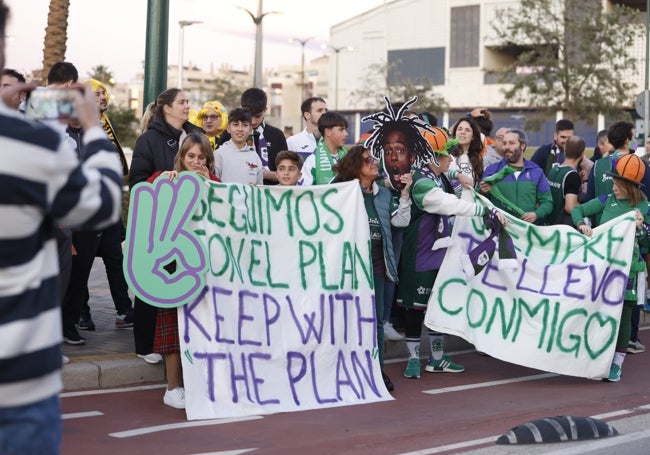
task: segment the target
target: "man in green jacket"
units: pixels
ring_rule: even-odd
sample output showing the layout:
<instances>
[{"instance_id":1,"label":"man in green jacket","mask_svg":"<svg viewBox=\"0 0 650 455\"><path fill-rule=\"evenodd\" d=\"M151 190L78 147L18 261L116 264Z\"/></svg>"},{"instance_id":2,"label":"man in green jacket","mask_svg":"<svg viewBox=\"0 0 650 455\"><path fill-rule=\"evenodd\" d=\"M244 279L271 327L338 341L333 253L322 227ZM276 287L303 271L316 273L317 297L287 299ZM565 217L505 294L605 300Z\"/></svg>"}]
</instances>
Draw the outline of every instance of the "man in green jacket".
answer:
<instances>
[{"instance_id":1,"label":"man in green jacket","mask_svg":"<svg viewBox=\"0 0 650 455\"><path fill-rule=\"evenodd\" d=\"M523 155L527 145L527 136L523 130L511 129L504 136L504 159L491 165L485 170L482 180L479 184L480 191L489 197L495 205L519 217L525 221L541 225L553 209L553 200L548 181L545 175L544 170L531 161L525 159Z\"/></svg>"}]
</instances>

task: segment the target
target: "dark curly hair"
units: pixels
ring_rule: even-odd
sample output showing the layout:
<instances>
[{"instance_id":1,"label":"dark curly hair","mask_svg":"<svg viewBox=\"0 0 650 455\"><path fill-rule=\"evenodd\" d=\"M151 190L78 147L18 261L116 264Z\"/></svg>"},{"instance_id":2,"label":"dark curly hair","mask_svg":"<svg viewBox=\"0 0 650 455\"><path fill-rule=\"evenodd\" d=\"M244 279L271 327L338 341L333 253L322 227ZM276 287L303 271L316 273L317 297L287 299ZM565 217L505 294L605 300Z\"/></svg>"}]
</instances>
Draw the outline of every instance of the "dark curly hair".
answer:
<instances>
[{"instance_id":1,"label":"dark curly hair","mask_svg":"<svg viewBox=\"0 0 650 455\"><path fill-rule=\"evenodd\" d=\"M333 168L336 175L334 182L344 182L353 180L359 178L360 172L363 165L363 154L365 150L369 150L362 144L357 144L350 149L347 153Z\"/></svg>"},{"instance_id":2,"label":"dark curly hair","mask_svg":"<svg viewBox=\"0 0 650 455\"><path fill-rule=\"evenodd\" d=\"M478 125L475 119L469 116L465 116L458 120L452 128L451 133L455 138L457 129L460 123L464 121L468 123L472 130L472 137L468 151L468 157L471 165L474 182L478 182L481 180L483 172L483 162L482 153L483 145L481 139L481 133ZM462 154L462 150L459 146L453 156L458 156Z\"/></svg>"},{"instance_id":3,"label":"dark curly hair","mask_svg":"<svg viewBox=\"0 0 650 455\"><path fill-rule=\"evenodd\" d=\"M404 133L409 143L410 152L415 158L414 164L417 168L432 162L438 165L435 154L428 142L421 133L421 129L428 131L435 136L436 133L429 124L417 117L414 118L404 117L404 113L411 105L417 101L417 96L415 96L406 102L396 111L388 98L384 97L386 104L386 110L364 117L361 121L374 121L373 129L369 138L365 140L364 146L369 149L375 158L379 159L383 159L383 147L386 141L386 137L389 133L397 130Z\"/></svg>"}]
</instances>

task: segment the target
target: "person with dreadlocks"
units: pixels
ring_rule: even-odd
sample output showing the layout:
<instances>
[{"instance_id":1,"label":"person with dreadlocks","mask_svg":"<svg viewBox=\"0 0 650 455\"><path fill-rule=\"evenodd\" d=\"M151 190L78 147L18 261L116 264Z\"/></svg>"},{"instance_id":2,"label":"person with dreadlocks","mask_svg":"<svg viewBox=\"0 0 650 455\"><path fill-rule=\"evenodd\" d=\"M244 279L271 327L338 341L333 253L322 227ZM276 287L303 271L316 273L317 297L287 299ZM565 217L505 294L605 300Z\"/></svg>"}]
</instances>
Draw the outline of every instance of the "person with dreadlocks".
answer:
<instances>
[{"instance_id":1,"label":"person with dreadlocks","mask_svg":"<svg viewBox=\"0 0 650 455\"><path fill-rule=\"evenodd\" d=\"M411 220L404 232L404 243L399 274L400 282L397 301L405 310L405 335L409 358L404 376L408 378L419 378L421 367L419 353L422 325L431 290L450 241L451 226L450 217L454 215L463 216L483 216L489 214L489 208L460 199L455 195L449 179L458 179L464 184L470 185L470 179L454 170L448 171L452 160L448 150L443 147L447 144L440 140L444 135L444 131L435 129L418 118L403 117L403 111L416 101L415 96L395 112L389 100L385 98L387 109L362 119L375 122L372 134L365 143L378 158L385 154L383 148L385 133L394 129L394 123L400 123L403 128L409 128L418 134L408 135L414 140L408 146L413 154L413 182L409 192L411 199ZM429 330L431 353L425 370L429 372L462 372L465 368L444 355L444 334ZM499 212L492 214L504 225L505 219ZM438 144L435 151L429 143ZM429 142L422 132L429 137ZM449 171L449 176L444 175Z\"/></svg>"}]
</instances>

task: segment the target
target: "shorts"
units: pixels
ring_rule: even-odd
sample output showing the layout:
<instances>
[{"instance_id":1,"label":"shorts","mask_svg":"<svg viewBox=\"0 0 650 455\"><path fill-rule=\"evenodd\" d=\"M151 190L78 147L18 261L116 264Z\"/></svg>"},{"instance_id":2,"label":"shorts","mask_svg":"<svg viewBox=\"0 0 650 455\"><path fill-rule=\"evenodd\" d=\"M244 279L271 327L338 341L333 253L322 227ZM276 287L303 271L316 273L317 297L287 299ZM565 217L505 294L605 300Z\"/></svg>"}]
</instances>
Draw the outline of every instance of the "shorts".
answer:
<instances>
[{"instance_id":1,"label":"shorts","mask_svg":"<svg viewBox=\"0 0 650 455\"><path fill-rule=\"evenodd\" d=\"M438 270L430 270L432 271L413 272L401 274L398 290L397 301L398 305L406 309L417 309L426 310L431 292Z\"/></svg>"}]
</instances>

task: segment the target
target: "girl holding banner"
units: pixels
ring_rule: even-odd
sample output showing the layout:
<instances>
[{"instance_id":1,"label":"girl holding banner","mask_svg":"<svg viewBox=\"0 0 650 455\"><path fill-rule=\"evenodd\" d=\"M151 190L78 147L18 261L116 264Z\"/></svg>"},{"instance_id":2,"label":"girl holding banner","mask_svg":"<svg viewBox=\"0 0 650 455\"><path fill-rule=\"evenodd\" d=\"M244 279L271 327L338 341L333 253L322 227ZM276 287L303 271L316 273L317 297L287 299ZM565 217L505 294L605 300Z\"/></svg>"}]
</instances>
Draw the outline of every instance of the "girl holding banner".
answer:
<instances>
[{"instance_id":1,"label":"girl holding banner","mask_svg":"<svg viewBox=\"0 0 650 455\"><path fill-rule=\"evenodd\" d=\"M616 163L614 172L606 172L613 180L613 194L598 197L573 208L571 216L579 231L588 236L592 236L592 228L584 223L584 218L594 215L600 215L601 224L613 219L623 214L634 211L637 229L634 251L627 287L625 293L614 357L607 380L611 382L619 382L622 375L622 368L631 334L631 315L640 295L643 303L645 292L646 263L640 252L640 246L647 248L650 244L649 234L650 230L650 206L641 188L641 182L645 174L645 166L641 159L634 154L630 154L620 157Z\"/></svg>"},{"instance_id":2,"label":"girl holding banner","mask_svg":"<svg viewBox=\"0 0 650 455\"><path fill-rule=\"evenodd\" d=\"M177 308L158 308L157 313L154 343L154 352L164 355L166 375L168 383L163 399L164 404L179 409L185 409L185 396L180 349ZM176 156L174 164L174 170L154 173L147 181L151 183L158 178L177 179L179 173L185 171L192 171L212 181L220 182L219 178L211 171L214 167L214 153L210 142L207 136L201 133L190 133L184 139ZM167 267L175 267L175 263Z\"/></svg>"}]
</instances>

